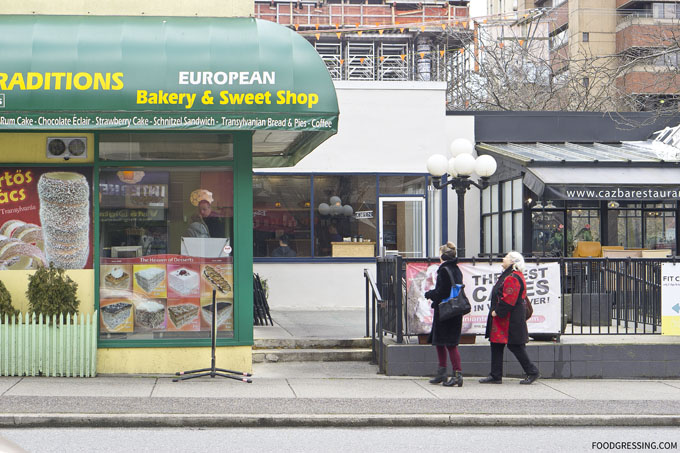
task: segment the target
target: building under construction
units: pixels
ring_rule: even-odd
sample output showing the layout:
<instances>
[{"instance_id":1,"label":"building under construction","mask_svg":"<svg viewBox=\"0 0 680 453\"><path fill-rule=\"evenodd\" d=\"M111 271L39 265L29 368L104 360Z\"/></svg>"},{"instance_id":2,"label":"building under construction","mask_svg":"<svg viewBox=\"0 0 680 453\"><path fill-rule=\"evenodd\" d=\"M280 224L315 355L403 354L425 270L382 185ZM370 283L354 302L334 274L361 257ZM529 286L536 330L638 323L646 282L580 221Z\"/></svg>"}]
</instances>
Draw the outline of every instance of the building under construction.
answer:
<instances>
[{"instance_id":1,"label":"building under construction","mask_svg":"<svg viewBox=\"0 0 680 453\"><path fill-rule=\"evenodd\" d=\"M325 62L333 79L339 80L388 81L450 81L451 58L457 54L463 43L471 34L468 1L452 1L432 0L423 2L400 0L389 2L373 0L321 0L314 2L303 1L255 0L255 17L293 28L312 43Z\"/></svg>"}]
</instances>

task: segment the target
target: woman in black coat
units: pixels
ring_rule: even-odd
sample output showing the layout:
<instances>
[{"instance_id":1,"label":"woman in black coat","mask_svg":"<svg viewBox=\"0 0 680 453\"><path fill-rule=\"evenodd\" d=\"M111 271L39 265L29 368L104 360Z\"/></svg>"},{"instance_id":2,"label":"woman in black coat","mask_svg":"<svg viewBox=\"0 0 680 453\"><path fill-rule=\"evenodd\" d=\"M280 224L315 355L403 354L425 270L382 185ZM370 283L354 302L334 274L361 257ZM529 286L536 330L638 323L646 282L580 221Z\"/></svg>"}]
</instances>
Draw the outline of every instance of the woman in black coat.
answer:
<instances>
[{"instance_id":1,"label":"woman in black coat","mask_svg":"<svg viewBox=\"0 0 680 453\"><path fill-rule=\"evenodd\" d=\"M440 247L440 254L441 264L438 271L435 288L426 292L424 296L431 301L434 309L434 314L431 332L427 341L436 347L438 358L438 368L437 375L428 382L439 385L442 381L444 386L463 386L463 381L461 370L461 361L458 346L460 339L462 323L462 316L457 316L445 321L439 319L439 310L438 306L441 301L449 297L452 285L463 283L462 273L457 265L457 254L455 245L450 242ZM446 379L447 363L446 359L447 351L451 361L453 374L448 380Z\"/></svg>"},{"instance_id":2,"label":"woman in black coat","mask_svg":"<svg viewBox=\"0 0 680 453\"><path fill-rule=\"evenodd\" d=\"M488 384L498 384L502 383L503 367L503 358L505 346L515 355L527 376L520 384L532 384L539 376L539 370L528 357L525 346L528 341L528 333L524 301L526 297L526 283L523 273L525 269L524 257L519 252L511 251L504 257L502 265L503 271L492 291L490 309L487 322L485 338L489 338L491 349L491 373L487 377L480 379L479 383Z\"/></svg>"}]
</instances>

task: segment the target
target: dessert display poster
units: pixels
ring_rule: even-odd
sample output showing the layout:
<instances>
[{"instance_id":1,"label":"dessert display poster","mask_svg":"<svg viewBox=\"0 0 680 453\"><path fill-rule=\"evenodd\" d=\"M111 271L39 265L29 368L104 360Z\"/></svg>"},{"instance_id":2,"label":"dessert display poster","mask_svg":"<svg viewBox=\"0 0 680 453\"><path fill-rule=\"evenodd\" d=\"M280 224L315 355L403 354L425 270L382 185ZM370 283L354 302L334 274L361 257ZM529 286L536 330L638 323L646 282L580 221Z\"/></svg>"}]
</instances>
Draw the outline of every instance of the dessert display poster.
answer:
<instances>
[{"instance_id":1,"label":"dessert display poster","mask_svg":"<svg viewBox=\"0 0 680 453\"><path fill-rule=\"evenodd\" d=\"M212 291L216 286L216 313L217 331L233 331L233 257L215 258L194 257L178 255L153 255L133 258L102 258L100 269L100 325L103 332L108 332L193 331L210 331L212 323Z\"/></svg>"},{"instance_id":2,"label":"dessert display poster","mask_svg":"<svg viewBox=\"0 0 680 453\"><path fill-rule=\"evenodd\" d=\"M38 184L42 176L48 173L56 172L64 174L71 173L83 175L87 183L89 196L88 201L87 218L80 219L87 228L87 235L78 234L83 239L87 236L87 243L80 244L81 252L87 251L87 257L84 266L76 268L92 269L93 218L92 211L92 183L93 169L89 167L18 167L0 168L0 235L10 238L26 239L26 242L39 248L42 254L46 254L45 245L45 229L68 236L68 226L73 225L72 212L61 208L58 203L41 200L38 190ZM50 216L51 225L42 225L41 218L41 204L45 208L51 208L51 212L64 213L63 218L57 216ZM0 261L5 261L10 257L11 250L7 250L7 255L0 254ZM22 232L26 233L28 228L33 228L33 235L25 234L23 238L19 238ZM68 246L72 248L78 245L71 242ZM32 266L36 268L37 264L34 259ZM85 212L81 212L79 216L84 217ZM77 267L62 266L68 269ZM13 247L17 251L22 249ZM65 191L70 190L65 187Z\"/></svg>"}]
</instances>

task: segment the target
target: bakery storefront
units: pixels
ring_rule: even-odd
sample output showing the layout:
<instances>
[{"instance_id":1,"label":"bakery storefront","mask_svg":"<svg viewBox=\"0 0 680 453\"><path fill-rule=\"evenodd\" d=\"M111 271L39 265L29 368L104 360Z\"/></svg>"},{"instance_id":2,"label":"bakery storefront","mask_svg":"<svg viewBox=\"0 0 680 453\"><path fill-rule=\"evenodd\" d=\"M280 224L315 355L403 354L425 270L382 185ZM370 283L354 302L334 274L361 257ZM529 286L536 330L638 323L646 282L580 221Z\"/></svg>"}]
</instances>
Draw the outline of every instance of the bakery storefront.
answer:
<instances>
[{"instance_id":1,"label":"bakery storefront","mask_svg":"<svg viewBox=\"0 0 680 453\"><path fill-rule=\"evenodd\" d=\"M291 30L270 22L239 18L26 16L1 16L0 45L0 153L3 162L0 171L0 278L10 291L14 305L25 313L27 276L39 266L53 263L79 284L80 313L98 313L98 373L163 373L205 366L209 354L213 287L216 291L217 346L217 358L221 366L245 371L251 368L252 322L253 191L252 168L292 166L337 131L338 109L334 87L323 62L310 44Z\"/></svg>"}]
</instances>

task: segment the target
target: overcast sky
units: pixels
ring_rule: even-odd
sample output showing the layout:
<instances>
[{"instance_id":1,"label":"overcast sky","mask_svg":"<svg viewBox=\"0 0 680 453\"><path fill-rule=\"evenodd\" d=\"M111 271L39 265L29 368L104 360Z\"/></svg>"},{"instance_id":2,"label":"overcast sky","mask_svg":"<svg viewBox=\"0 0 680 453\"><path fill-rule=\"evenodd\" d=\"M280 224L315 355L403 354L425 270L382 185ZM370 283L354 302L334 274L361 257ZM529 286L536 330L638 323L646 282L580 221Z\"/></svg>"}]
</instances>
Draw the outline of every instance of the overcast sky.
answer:
<instances>
[{"instance_id":1,"label":"overcast sky","mask_svg":"<svg viewBox=\"0 0 680 453\"><path fill-rule=\"evenodd\" d=\"M470 0L470 17L477 17L486 15L486 0Z\"/></svg>"}]
</instances>

